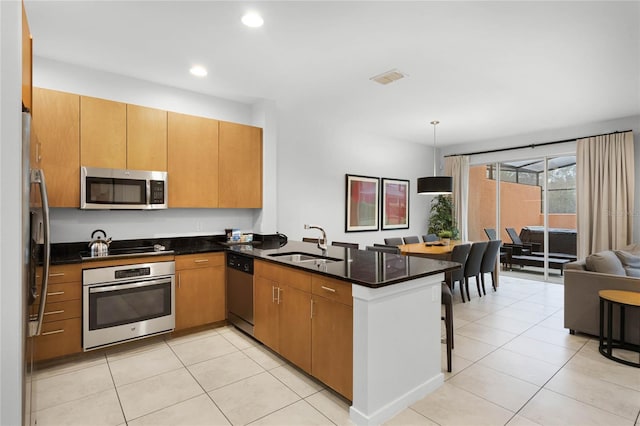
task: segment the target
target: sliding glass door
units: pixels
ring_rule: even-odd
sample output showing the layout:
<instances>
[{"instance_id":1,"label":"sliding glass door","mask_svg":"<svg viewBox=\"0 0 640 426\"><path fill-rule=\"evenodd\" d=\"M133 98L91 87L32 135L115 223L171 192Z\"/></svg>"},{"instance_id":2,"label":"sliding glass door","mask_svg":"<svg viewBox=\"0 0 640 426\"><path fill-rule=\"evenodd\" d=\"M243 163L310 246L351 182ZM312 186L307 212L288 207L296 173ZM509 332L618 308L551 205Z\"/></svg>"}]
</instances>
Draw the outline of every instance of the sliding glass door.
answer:
<instances>
[{"instance_id":1,"label":"sliding glass door","mask_svg":"<svg viewBox=\"0 0 640 426\"><path fill-rule=\"evenodd\" d=\"M469 238L472 242L488 239L486 229L496 231L496 236L502 240L508 251L507 268L516 275L556 280L561 279L563 265L576 257L576 203L575 180L575 155L542 157L470 166L469 193Z\"/></svg>"}]
</instances>

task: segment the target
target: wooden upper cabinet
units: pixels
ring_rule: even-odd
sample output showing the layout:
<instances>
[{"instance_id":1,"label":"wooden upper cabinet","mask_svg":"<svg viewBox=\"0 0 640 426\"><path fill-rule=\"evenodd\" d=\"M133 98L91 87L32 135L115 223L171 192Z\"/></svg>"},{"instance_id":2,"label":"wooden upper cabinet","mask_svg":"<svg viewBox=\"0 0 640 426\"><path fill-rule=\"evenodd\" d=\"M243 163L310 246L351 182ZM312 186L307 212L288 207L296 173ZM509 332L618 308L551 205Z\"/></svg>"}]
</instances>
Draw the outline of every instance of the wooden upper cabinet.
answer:
<instances>
[{"instance_id":1,"label":"wooden upper cabinet","mask_svg":"<svg viewBox=\"0 0 640 426\"><path fill-rule=\"evenodd\" d=\"M219 148L219 207L230 208L262 208L262 128L221 121L220 125Z\"/></svg>"},{"instance_id":2,"label":"wooden upper cabinet","mask_svg":"<svg viewBox=\"0 0 640 426\"><path fill-rule=\"evenodd\" d=\"M32 155L31 162L33 168L40 168L44 170L49 198L50 207L79 207L80 175L79 169L80 161L79 120L80 96L73 94L38 88L33 88L33 104L31 150Z\"/></svg>"},{"instance_id":3,"label":"wooden upper cabinet","mask_svg":"<svg viewBox=\"0 0 640 426\"><path fill-rule=\"evenodd\" d=\"M168 183L169 207L178 208L213 208L218 207L218 121L211 119L169 112L168 117Z\"/></svg>"},{"instance_id":4,"label":"wooden upper cabinet","mask_svg":"<svg viewBox=\"0 0 640 426\"><path fill-rule=\"evenodd\" d=\"M127 152L126 143L126 123L127 115L126 104L92 97L81 96L80 120L81 162L82 166L125 169Z\"/></svg>"},{"instance_id":5,"label":"wooden upper cabinet","mask_svg":"<svg viewBox=\"0 0 640 426\"><path fill-rule=\"evenodd\" d=\"M167 112L162 110L127 104L127 169L144 170L167 171Z\"/></svg>"},{"instance_id":6,"label":"wooden upper cabinet","mask_svg":"<svg viewBox=\"0 0 640 426\"><path fill-rule=\"evenodd\" d=\"M24 2L22 2L22 103L31 111L33 106L32 95L32 39L26 13L24 6Z\"/></svg>"}]
</instances>

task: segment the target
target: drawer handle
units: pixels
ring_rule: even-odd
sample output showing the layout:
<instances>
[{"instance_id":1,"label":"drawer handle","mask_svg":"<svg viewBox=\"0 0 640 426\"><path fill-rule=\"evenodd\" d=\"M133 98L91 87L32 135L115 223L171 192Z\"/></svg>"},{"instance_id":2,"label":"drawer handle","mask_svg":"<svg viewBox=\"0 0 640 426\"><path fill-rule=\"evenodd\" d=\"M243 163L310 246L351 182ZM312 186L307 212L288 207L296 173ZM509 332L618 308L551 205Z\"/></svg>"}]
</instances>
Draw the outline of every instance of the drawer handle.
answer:
<instances>
[{"instance_id":1,"label":"drawer handle","mask_svg":"<svg viewBox=\"0 0 640 426\"><path fill-rule=\"evenodd\" d=\"M41 335L43 336L56 334L63 333L66 331L63 329L58 329L60 330L55 330L47 332L42 332Z\"/></svg>"},{"instance_id":2,"label":"drawer handle","mask_svg":"<svg viewBox=\"0 0 640 426\"><path fill-rule=\"evenodd\" d=\"M44 315L49 315L62 314L66 311L62 310L59 310L55 311L45 312Z\"/></svg>"},{"instance_id":3,"label":"drawer handle","mask_svg":"<svg viewBox=\"0 0 640 426\"><path fill-rule=\"evenodd\" d=\"M66 292L62 291L57 291L59 292L53 292L47 293L47 296L53 296L62 295Z\"/></svg>"},{"instance_id":4,"label":"drawer handle","mask_svg":"<svg viewBox=\"0 0 640 426\"><path fill-rule=\"evenodd\" d=\"M65 275L64 271L59 273L51 273L50 272L49 277L61 277Z\"/></svg>"},{"instance_id":5,"label":"drawer handle","mask_svg":"<svg viewBox=\"0 0 640 426\"><path fill-rule=\"evenodd\" d=\"M330 292L335 293L336 291L335 289L324 286L321 286L322 289Z\"/></svg>"},{"instance_id":6,"label":"drawer handle","mask_svg":"<svg viewBox=\"0 0 640 426\"><path fill-rule=\"evenodd\" d=\"M194 260L194 263L205 263L209 261L208 259L198 259Z\"/></svg>"}]
</instances>

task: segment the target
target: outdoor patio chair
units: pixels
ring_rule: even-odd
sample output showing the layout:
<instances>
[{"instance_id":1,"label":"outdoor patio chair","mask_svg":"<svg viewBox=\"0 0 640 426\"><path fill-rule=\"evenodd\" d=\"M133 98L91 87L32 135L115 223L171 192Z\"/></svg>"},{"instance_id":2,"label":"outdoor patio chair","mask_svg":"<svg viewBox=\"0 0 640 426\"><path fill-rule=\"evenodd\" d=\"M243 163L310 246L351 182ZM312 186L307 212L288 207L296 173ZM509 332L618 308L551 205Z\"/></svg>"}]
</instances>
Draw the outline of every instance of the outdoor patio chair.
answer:
<instances>
[{"instance_id":1,"label":"outdoor patio chair","mask_svg":"<svg viewBox=\"0 0 640 426\"><path fill-rule=\"evenodd\" d=\"M497 240L496 231L494 228L484 228L484 231L487 236L489 239L490 240Z\"/></svg>"}]
</instances>

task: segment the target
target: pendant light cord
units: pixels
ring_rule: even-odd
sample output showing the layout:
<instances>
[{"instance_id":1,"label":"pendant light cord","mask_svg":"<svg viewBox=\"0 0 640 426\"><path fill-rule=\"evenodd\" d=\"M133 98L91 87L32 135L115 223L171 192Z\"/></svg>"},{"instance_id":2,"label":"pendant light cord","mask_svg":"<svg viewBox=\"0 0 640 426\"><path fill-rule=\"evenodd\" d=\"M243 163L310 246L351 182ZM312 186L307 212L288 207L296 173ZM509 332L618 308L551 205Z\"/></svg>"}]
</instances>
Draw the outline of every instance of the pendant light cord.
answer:
<instances>
[{"instance_id":1,"label":"pendant light cord","mask_svg":"<svg viewBox=\"0 0 640 426\"><path fill-rule=\"evenodd\" d=\"M434 133L433 140L433 144L434 148L433 153L433 177L437 176L436 169L436 125L439 124L439 121L435 120L429 123L433 125L433 135Z\"/></svg>"}]
</instances>

